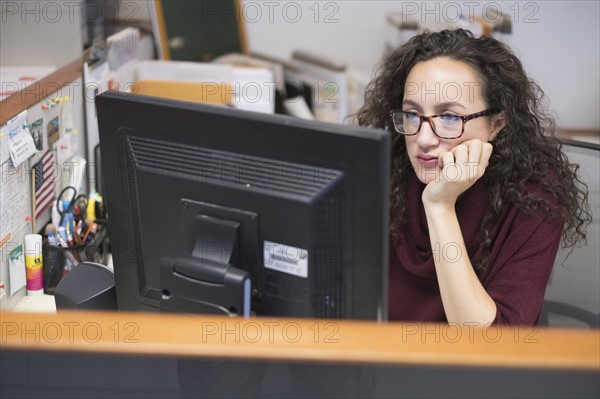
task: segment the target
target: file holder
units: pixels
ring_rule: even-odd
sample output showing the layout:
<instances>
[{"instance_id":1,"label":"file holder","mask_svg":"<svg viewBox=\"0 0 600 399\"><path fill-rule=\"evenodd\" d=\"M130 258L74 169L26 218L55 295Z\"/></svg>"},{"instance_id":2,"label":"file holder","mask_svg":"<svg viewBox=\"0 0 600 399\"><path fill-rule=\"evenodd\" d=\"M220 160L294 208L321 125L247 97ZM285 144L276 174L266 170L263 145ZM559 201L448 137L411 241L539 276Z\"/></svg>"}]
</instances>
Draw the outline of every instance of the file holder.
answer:
<instances>
[{"instance_id":1,"label":"file holder","mask_svg":"<svg viewBox=\"0 0 600 399\"><path fill-rule=\"evenodd\" d=\"M106 266L97 263L89 262L83 262L65 276L56 287L54 295L57 311L68 310L95 310L114 311L118 310L116 300L116 291L113 271Z\"/></svg>"},{"instance_id":2,"label":"file holder","mask_svg":"<svg viewBox=\"0 0 600 399\"><path fill-rule=\"evenodd\" d=\"M63 277L74 267L84 262L106 263L106 259L108 252L107 230L106 225L99 223L97 232L92 240L84 245L69 247L52 246L47 244L47 237L44 241L43 254L43 270L44 294L53 295L56 287Z\"/></svg>"}]
</instances>

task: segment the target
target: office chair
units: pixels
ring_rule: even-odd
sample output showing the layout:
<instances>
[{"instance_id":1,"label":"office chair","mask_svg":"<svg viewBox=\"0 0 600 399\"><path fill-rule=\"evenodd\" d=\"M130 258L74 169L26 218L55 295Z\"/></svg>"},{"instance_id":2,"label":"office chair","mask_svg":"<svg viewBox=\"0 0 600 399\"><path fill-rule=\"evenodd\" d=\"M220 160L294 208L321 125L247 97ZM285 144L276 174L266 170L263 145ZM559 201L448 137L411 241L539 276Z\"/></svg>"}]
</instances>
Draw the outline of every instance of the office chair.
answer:
<instances>
[{"instance_id":1,"label":"office chair","mask_svg":"<svg viewBox=\"0 0 600 399\"><path fill-rule=\"evenodd\" d=\"M561 327L600 328L600 266L599 262L600 246L600 183L597 174L600 169L600 145L592 144L568 140L563 142L563 150L572 163L580 164L580 179L588 185L588 199L593 219L588 228L587 246L575 249L569 256L570 249L559 249L544 300L539 320L539 326Z\"/></svg>"}]
</instances>

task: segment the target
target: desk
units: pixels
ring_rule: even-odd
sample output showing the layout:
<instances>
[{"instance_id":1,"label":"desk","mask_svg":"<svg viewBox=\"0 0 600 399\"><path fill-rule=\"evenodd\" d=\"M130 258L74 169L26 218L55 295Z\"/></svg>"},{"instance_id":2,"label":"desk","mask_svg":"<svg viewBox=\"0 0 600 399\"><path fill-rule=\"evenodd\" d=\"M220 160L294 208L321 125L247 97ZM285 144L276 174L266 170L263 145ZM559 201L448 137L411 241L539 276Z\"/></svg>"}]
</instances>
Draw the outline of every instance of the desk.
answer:
<instances>
[{"instance_id":1,"label":"desk","mask_svg":"<svg viewBox=\"0 0 600 399\"><path fill-rule=\"evenodd\" d=\"M14 306L13 312L26 313L48 313L52 314L56 313L56 304L53 295L45 295L33 296L25 296ZM109 252L107 255L107 259L106 266L113 271L113 265L112 256Z\"/></svg>"},{"instance_id":2,"label":"desk","mask_svg":"<svg viewBox=\"0 0 600 399\"><path fill-rule=\"evenodd\" d=\"M27 313L56 313L56 306L55 301L53 295L45 295L33 296L25 296L20 300L14 308L12 312Z\"/></svg>"},{"instance_id":3,"label":"desk","mask_svg":"<svg viewBox=\"0 0 600 399\"><path fill-rule=\"evenodd\" d=\"M556 134L558 138L562 139L578 141L600 145L600 131L596 130L586 129L574 129L556 128Z\"/></svg>"}]
</instances>

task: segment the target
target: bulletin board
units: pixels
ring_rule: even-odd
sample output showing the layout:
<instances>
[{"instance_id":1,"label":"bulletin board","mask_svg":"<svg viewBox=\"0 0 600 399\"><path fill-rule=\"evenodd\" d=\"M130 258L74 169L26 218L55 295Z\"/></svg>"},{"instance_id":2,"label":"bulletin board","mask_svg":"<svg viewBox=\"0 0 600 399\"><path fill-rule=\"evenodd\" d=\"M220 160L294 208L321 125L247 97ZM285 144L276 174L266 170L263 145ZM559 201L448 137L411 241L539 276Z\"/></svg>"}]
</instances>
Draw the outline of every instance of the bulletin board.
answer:
<instances>
[{"instance_id":1,"label":"bulletin board","mask_svg":"<svg viewBox=\"0 0 600 399\"><path fill-rule=\"evenodd\" d=\"M169 0L154 0L152 14L156 43L162 59L184 61L208 62L221 55L234 52L247 54L247 47L244 26L242 3L238 0L203 1L199 0L174 1Z\"/></svg>"}]
</instances>

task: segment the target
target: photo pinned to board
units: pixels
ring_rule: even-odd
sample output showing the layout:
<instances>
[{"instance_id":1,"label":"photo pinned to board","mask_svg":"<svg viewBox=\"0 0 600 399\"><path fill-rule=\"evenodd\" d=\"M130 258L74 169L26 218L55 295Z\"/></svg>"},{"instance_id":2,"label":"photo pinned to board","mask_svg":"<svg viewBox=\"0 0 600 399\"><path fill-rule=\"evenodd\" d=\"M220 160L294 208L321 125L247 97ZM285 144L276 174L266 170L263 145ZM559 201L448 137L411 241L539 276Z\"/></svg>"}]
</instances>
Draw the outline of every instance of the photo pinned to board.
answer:
<instances>
[{"instance_id":1,"label":"photo pinned to board","mask_svg":"<svg viewBox=\"0 0 600 399\"><path fill-rule=\"evenodd\" d=\"M59 118L58 116L54 118L47 124L47 131L48 145L51 146L53 145L59 140L60 136L60 127Z\"/></svg>"},{"instance_id":2,"label":"photo pinned to board","mask_svg":"<svg viewBox=\"0 0 600 399\"><path fill-rule=\"evenodd\" d=\"M41 118L30 124L29 130L31 135L33 139L37 150L39 151L43 150L43 128L44 130L43 122L43 118Z\"/></svg>"}]
</instances>

